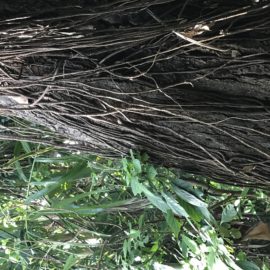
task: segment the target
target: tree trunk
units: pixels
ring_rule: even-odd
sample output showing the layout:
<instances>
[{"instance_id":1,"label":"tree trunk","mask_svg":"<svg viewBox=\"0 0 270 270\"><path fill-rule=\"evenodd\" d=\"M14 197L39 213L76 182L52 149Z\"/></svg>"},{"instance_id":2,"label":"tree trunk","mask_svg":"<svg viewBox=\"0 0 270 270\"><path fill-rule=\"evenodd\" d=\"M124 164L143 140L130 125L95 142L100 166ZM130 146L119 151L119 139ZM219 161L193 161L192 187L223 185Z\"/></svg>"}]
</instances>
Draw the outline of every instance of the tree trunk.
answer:
<instances>
[{"instance_id":1,"label":"tree trunk","mask_svg":"<svg viewBox=\"0 0 270 270\"><path fill-rule=\"evenodd\" d=\"M1 64L0 112L4 115L17 117L45 127L39 129L32 125L0 130L2 139L19 139L42 142L108 156L119 156L127 154L131 149L147 152L155 162L230 183L246 186L269 186L270 158L270 99L270 59L269 55L270 35L270 1L251 2L242 0L238 1L199 0L183 1L162 0L148 1L104 1L34 1L26 0L18 6L14 4L3 5L1 28ZM65 137L76 143L71 146L63 143Z\"/></svg>"}]
</instances>

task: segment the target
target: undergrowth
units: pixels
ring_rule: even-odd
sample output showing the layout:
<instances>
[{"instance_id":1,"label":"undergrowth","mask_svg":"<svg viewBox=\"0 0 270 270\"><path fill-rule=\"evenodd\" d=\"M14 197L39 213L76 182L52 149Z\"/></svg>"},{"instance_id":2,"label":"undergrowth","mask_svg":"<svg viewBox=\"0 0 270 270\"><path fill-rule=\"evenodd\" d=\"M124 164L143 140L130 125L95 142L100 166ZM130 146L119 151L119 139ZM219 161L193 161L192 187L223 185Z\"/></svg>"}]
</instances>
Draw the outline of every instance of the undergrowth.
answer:
<instances>
[{"instance_id":1,"label":"undergrowth","mask_svg":"<svg viewBox=\"0 0 270 270\"><path fill-rule=\"evenodd\" d=\"M1 208L0 247L0 261L1 269L173 269L220 269L269 269L269 260L263 254L264 245L254 250L247 244L240 241L243 235L243 224L248 224L257 219L259 214L269 211L269 198L267 192L247 188L231 187L219 184L210 179L181 172L177 170L153 165L146 154L130 153L130 156L120 159L110 159L79 153L73 153L39 145L22 142L1 142L0 147L2 154L0 172L2 184L0 191Z\"/></svg>"}]
</instances>

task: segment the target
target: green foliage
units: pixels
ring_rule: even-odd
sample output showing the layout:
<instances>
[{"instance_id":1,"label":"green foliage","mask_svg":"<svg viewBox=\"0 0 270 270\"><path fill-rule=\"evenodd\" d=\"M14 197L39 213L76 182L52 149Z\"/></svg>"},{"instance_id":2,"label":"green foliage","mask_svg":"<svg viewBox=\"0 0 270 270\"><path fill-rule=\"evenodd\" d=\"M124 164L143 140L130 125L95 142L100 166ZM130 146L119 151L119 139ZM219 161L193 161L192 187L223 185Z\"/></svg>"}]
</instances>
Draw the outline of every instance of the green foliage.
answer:
<instances>
[{"instance_id":1,"label":"green foliage","mask_svg":"<svg viewBox=\"0 0 270 270\"><path fill-rule=\"evenodd\" d=\"M207 269L258 269L258 265L264 270L269 269L269 262L259 257L253 261L249 259L244 251L240 251L235 241L241 237L240 229L234 226L233 222L255 213L259 208L263 212L269 209L269 198L265 192L256 189L251 195L248 189L243 191L213 182L200 176L196 180L202 183L209 183L208 189L228 189L223 194L216 196L207 193L204 189L183 180L195 177L169 169L155 166L149 162L147 155L132 154L128 157L118 160L107 159L86 154L65 152L48 147L20 142L7 144L2 142L0 146L6 158L2 159L0 170L3 185L1 190L0 261L1 269L163 269L166 265L172 269L192 269L196 270ZM233 196L233 191L239 192Z\"/></svg>"},{"instance_id":2,"label":"green foliage","mask_svg":"<svg viewBox=\"0 0 270 270\"><path fill-rule=\"evenodd\" d=\"M237 217L237 212L234 205L232 204L227 204L223 210L222 212L221 223L221 224L223 223L232 221L233 219Z\"/></svg>"}]
</instances>

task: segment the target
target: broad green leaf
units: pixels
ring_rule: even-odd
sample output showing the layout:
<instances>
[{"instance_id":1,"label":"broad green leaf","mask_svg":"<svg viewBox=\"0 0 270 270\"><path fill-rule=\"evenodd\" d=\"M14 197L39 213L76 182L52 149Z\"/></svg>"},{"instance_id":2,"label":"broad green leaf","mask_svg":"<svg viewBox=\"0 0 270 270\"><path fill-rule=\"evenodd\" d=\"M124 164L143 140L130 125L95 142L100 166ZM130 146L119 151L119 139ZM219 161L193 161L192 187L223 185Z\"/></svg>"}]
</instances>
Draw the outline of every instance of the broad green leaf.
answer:
<instances>
[{"instance_id":1,"label":"broad green leaf","mask_svg":"<svg viewBox=\"0 0 270 270\"><path fill-rule=\"evenodd\" d=\"M239 229L233 228L230 230L231 236L235 239L239 239L243 236L242 235Z\"/></svg>"},{"instance_id":2,"label":"broad green leaf","mask_svg":"<svg viewBox=\"0 0 270 270\"><path fill-rule=\"evenodd\" d=\"M164 213L165 213L170 209L169 207L164 201L160 195L157 195L148 190L144 185L143 187L143 191L148 200L156 207Z\"/></svg>"},{"instance_id":3,"label":"broad green leaf","mask_svg":"<svg viewBox=\"0 0 270 270\"><path fill-rule=\"evenodd\" d=\"M179 179L175 179L172 181L174 185L175 185L179 188L184 190L192 194L198 198L202 198L200 197L204 194L203 193L200 189L196 188L189 182L178 178Z\"/></svg>"},{"instance_id":4,"label":"broad green leaf","mask_svg":"<svg viewBox=\"0 0 270 270\"><path fill-rule=\"evenodd\" d=\"M227 256L224 258L224 259L229 267L234 270L243 270L243 269L239 267L231 257Z\"/></svg>"},{"instance_id":5,"label":"broad green leaf","mask_svg":"<svg viewBox=\"0 0 270 270\"><path fill-rule=\"evenodd\" d=\"M189 203L190 204L200 207L207 207L207 204L201 200L197 198L197 197L190 193L185 190L181 189L174 185L173 187L176 194L183 200Z\"/></svg>"},{"instance_id":6,"label":"broad green leaf","mask_svg":"<svg viewBox=\"0 0 270 270\"><path fill-rule=\"evenodd\" d=\"M226 264L234 270L242 270L235 262L232 258L232 257L228 248L226 248L223 242L223 240L222 240L217 247L217 250L219 250L219 253L224 255L222 257L224 262L226 262Z\"/></svg>"},{"instance_id":7,"label":"broad green leaf","mask_svg":"<svg viewBox=\"0 0 270 270\"><path fill-rule=\"evenodd\" d=\"M132 191L135 196L138 194L141 194L143 190L143 184L141 183L139 183L138 178L137 176L131 176L131 183L130 183Z\"/></svg>"},{"instance_id":8,"label":"broad green leaf","mask_svg":"<svg viewBox=\"0 0 270 270\"><path fill-rule=\"evenodd\" d=\"M195 206L195 210L196 208L197 210L207 221L215 223L216 222L213 216L209 211L208 208L204 207L199 207Z\"/></svg>"},{"instance_id":9,"label":"broad green leaf","mask_svg":"<svg viewBox=\"0 0 270 270\"><path fill-rule=\"evenodd\" d=\"M126 158L124 158L120 161L122 161L122 166L124 171L127 172L128 170L128 162Z\"/></svg>"},{"instance_id":10,"label":"broad green leaf","mask_svg":"<svg viewBox=\"0 0 270 270\"><path fill-rule=\"evenodd\" d=\"M222 225L219 227L219 231L223 238L224 237L230 237L230 230Z\"/></svg>"},{"instance_id":11,"label":"broad green leaf","mask_svg":"<svg viewBox=\"0 0 270 270\"><path fill-rule=\"evenodd\" d=\"M254 263L250 261L238 261L236 262L238 266L244 270L260 270L260 268Z\"/></svg>"},{"instance_id":12,"label":"broad green leaf","mask_svg":"<svg viewBox=\"0 0 270 270\"><path fill-rule=\"evenodd\" d=\"M152 180L156 177L157 173L156 169L152 166L151 166L147 168L147 177L151 180Z\"/></svg>"},{"instance_id":13,"label":"broad green leaf","mask_svg":"<svg viewBox=\"0 0 270 270\"><path fill-rule=\"evenodd\" d=\"M132 161L136 174L140 174L142 171L141 164L140 160L136 159L133 159Z\"/></svg>"},{"instance_id":14,"label":"broad green leaf","mask_svg":"<svg viewBox=\"0 0 270 270\"><path fill-rule=\"evenodd\" d=\"M173 182L173 184L180 188L181 188L187 191L191 192L193 191L193 187L192 184L187 181L185 181L181 179L177 178L179 179L174 179Z\"/></svg>"},{"instance_id":15,"label":"broad green leaf","mask_svg":"<svg viewBox=\"0 0 270 270\"><path fill-rule=\"evenodd\" d=\"M248 193L249 192L250 188L243 188L243 189L241 193L241 197L246 197L246 196Z\"/></svg>"},{"instance_id":16,"label":"broad green leaf","mask_svg":"<svg viewBox=\"0 0 270 270\"><path fill-rule=\"evenodd\" d=\"M175 199L171 194L162 192L162 196L163 196L167 203L167 204L173 212L175 214L179 216L189 217L188 213L185 210Z\"/></svg>"},{"instance_id":17,"label":"broad green leaf","mask_svg":"<svg viewBox=\"0 0 270 270\"><path fill-rule=\"evenodd\" d=\"M186 201L179 199L181 205L185 210L188 214L188 215L192 220L196 222L200 222L203 218L203 216L200 211L198 211L197 207L186 202Z\"/></svg>"},{"instance_id":18,"label":"broad green leaf","mask_svg":"<svg viewBox=\"0 0 270 270\"><path fill-rule=\"evenodd\" d=\"M182 234L182 239L186 245L192 252L194 254L198 254L199 250L200 251L198 246L196 242L188 237L189 236L183 235Z\"/></svg>"},{"instance_id":19,"label":"broad green leaf","mask_svg":"<svg viewBox=\"0 0 270 270\"><path fill-rule=\"evenodd\" d=\"M172 210L168 210L165 216L167 224L168 224L171 230L174 234L177 239L178 236L180 231L181 225L179 221L175 218L173 213Z\"/></svg>"},{"instance_id":20,"label":"broad green leaf","mask_svg":"<svg viewBox=\"0 0 270 270\"><path fill-rule=\"evenodd\" d=\"M221 225L223 223L232 221L237 215L237 212L233 204L229 204L223 209L222 214L221 221Z\"/></svg>"},{"instance_id":21,"label":"broad green leaf","mask_svg":"<svg viewBox=\"0 0 270 270\"><path fill-rule=\"evenodd\" d=\"M184 242L182 238L182 242L181 240L180 245L183 257L186 258L188 258L188 248L185 242L185 240Z\"/></svg>"}]
</instances>

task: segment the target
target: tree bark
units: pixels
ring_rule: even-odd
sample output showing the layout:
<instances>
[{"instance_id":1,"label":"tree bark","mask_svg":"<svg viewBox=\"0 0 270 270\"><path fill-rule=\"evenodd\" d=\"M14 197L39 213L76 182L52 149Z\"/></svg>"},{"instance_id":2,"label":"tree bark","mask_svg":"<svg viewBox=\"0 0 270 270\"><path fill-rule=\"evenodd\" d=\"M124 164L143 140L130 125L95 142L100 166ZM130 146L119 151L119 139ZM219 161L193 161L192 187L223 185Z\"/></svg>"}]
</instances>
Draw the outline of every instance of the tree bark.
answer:
<instances>
[{"instance_id":1,"label":"tree bark","mask_svg":"<svg viewBox=\"0 0 270 270\"><path fill-rule=\"evenodd\" d=\"M2 10L4 18L1 23L1 64L0 111L3 115L17 117L45 127L40 129L32 125L6 129L2 128L0 135L3 139L19 139L36 141L71 148L62 141L67 138L75 143L72 148L108 156L119 156L127 154L130 149L147 152L154 161L162 165L176 167L182 170L211 177L228 183L246 186L269 187L270 159L270 99L270 59L269 55L270 35L270 1L226 1L208 0L203 2L195 0L187 1L158 0L152 1L88 1L45 1L25 1L19 7L14 4L3 5Z\"/></svg>"}]
</instances>

